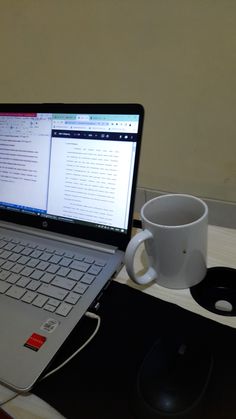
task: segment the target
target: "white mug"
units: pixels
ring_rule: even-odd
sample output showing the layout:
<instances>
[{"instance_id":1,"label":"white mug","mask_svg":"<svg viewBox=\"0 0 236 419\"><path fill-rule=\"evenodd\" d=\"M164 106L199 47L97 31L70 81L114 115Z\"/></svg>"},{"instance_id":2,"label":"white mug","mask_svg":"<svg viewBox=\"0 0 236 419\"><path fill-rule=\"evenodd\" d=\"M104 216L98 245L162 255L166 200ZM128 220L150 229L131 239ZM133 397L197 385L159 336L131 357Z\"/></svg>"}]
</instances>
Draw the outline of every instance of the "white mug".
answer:
<instances>
[{"instance_id":1,"label":"white mug","mask_svg":"<svg viewBox=\"0 0 236 419\"><path fill-rule=\"evenodd\" d=\"M141 217L143 229L132 238L127 247L125 257L125 262L127 271L131 279L138 284L147 284L154 280L160 285L168 288L179 289L189 288L199 283L204 277L206 273L208 214L208 206L200 199L193 196L182 194L170 194L157 197L145 203L141 210ZM145 274L139 276L135 271L134 262L136 252L141 243L145 243L145 247L148 258L148 268Z\"/></svg>"}]
</instances>

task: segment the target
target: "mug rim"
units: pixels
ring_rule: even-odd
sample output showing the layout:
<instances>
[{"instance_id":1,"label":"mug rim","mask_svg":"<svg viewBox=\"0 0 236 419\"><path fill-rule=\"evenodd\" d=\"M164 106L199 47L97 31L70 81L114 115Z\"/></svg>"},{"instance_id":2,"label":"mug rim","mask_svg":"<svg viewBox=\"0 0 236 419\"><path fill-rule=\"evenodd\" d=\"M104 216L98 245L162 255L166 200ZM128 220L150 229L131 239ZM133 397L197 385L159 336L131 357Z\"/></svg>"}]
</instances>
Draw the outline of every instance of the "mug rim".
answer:
<instances>
[{"instance_id":1,"label":"mug rim","mask_svg":"<svg viewBox=\"0 0 236 419\"><path fill-rule=\"evenodd\" d=\"M164 194L153 198L149 200L145 203L141 209L140 216L141 214L141 219L154 226L157 226L161 228L172 229L181 228L194 225L198 223L208 215L208 207L207 205L202 199L190 194L172 193L174 194ZM154 201L165 198L166 197L181 197L190 198L193 200L197 201L203 205L204 211L201 217L189 223L174 225L169 225L157 223L154 222L149 220L144 214L145 208L149 205Z\"/></svg>"}]
</instances>

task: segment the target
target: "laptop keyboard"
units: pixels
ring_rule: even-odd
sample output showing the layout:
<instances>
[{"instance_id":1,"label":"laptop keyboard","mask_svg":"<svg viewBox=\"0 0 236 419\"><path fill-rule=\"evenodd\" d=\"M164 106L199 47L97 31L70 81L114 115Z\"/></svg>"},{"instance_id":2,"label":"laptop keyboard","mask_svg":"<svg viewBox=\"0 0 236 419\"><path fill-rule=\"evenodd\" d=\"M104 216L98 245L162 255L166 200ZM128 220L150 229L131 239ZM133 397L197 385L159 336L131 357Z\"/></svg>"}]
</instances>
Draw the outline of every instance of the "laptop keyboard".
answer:
<instances>
[{"instance_id":1,"label":"laptop keyboard","mask_svg":"<svg viewBox=\"0 0 236 419\"><path fill-rule=\"evenodd\" d=\"M43 247L37 244L14 239L0 235L0 294L4 294L9 297L48 311L53 312L61 316L67 316L85 293L106 264L104 260L95 258L81 254L49 248Z\"/></svg>"}]
</instances>

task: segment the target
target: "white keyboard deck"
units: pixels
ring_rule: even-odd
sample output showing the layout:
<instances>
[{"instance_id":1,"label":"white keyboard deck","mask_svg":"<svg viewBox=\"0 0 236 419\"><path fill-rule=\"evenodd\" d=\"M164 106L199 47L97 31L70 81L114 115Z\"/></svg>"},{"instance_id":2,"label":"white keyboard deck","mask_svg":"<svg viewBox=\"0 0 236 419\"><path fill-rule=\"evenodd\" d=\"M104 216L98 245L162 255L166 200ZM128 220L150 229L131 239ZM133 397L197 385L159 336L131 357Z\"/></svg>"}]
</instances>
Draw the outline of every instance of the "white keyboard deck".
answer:
<instances>
[{"instance_id":1,"label":"white keyboard deck","mask_svg":"<svg viewBox=\"0 0 236 419\"><path fill-rule=\"evenodd\" d=\"M35 306L62 316L67 316L90 286L106 264L104 260L89 257L82 253L81 254L63 251L51 248L46 248L31 242L18 240L0 235L0 294L4 294L8 297L16 299L28 304Z\"/></svg>"}]
</instances>

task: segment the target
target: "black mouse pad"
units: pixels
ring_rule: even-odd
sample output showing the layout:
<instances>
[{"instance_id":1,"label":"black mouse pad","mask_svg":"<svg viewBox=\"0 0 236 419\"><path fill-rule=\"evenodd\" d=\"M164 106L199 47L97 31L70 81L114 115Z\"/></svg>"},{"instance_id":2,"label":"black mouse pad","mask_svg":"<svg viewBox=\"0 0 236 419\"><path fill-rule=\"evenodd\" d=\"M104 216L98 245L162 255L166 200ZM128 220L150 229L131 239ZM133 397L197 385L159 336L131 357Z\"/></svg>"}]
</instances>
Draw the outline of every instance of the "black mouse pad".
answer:
<instances>
[{"instance_id":1,"label":"black mouse pad","mask_svg":"<svg viewBox=\"0 0 236 419\"><path fill-rule=\"evenodd\" d=\"M206 347L206 351L211 350L214 358L214 364L210 380L204 396L197 406L185 416L177 416L186 419L206 418L223 419L235 419L236 405L235 388L236 366L236 330L207 319L187 311L173 304L165 302L124 285L112 282L101 299L98 313L101 317L101 326L98 333L91 343L74 359L59 371L36 385L32 392L50 404L67 418L100 419L116 418L129 419L133 418L142 419L168 417L163 415L151 415L141 408L136 393L137 374L145 356L159 336L183 336ZM68 356L84 342L94 329L97 322L87 318L83 318L65 343L51 367L54 367Z\"/></svg>"}]
</instances>

